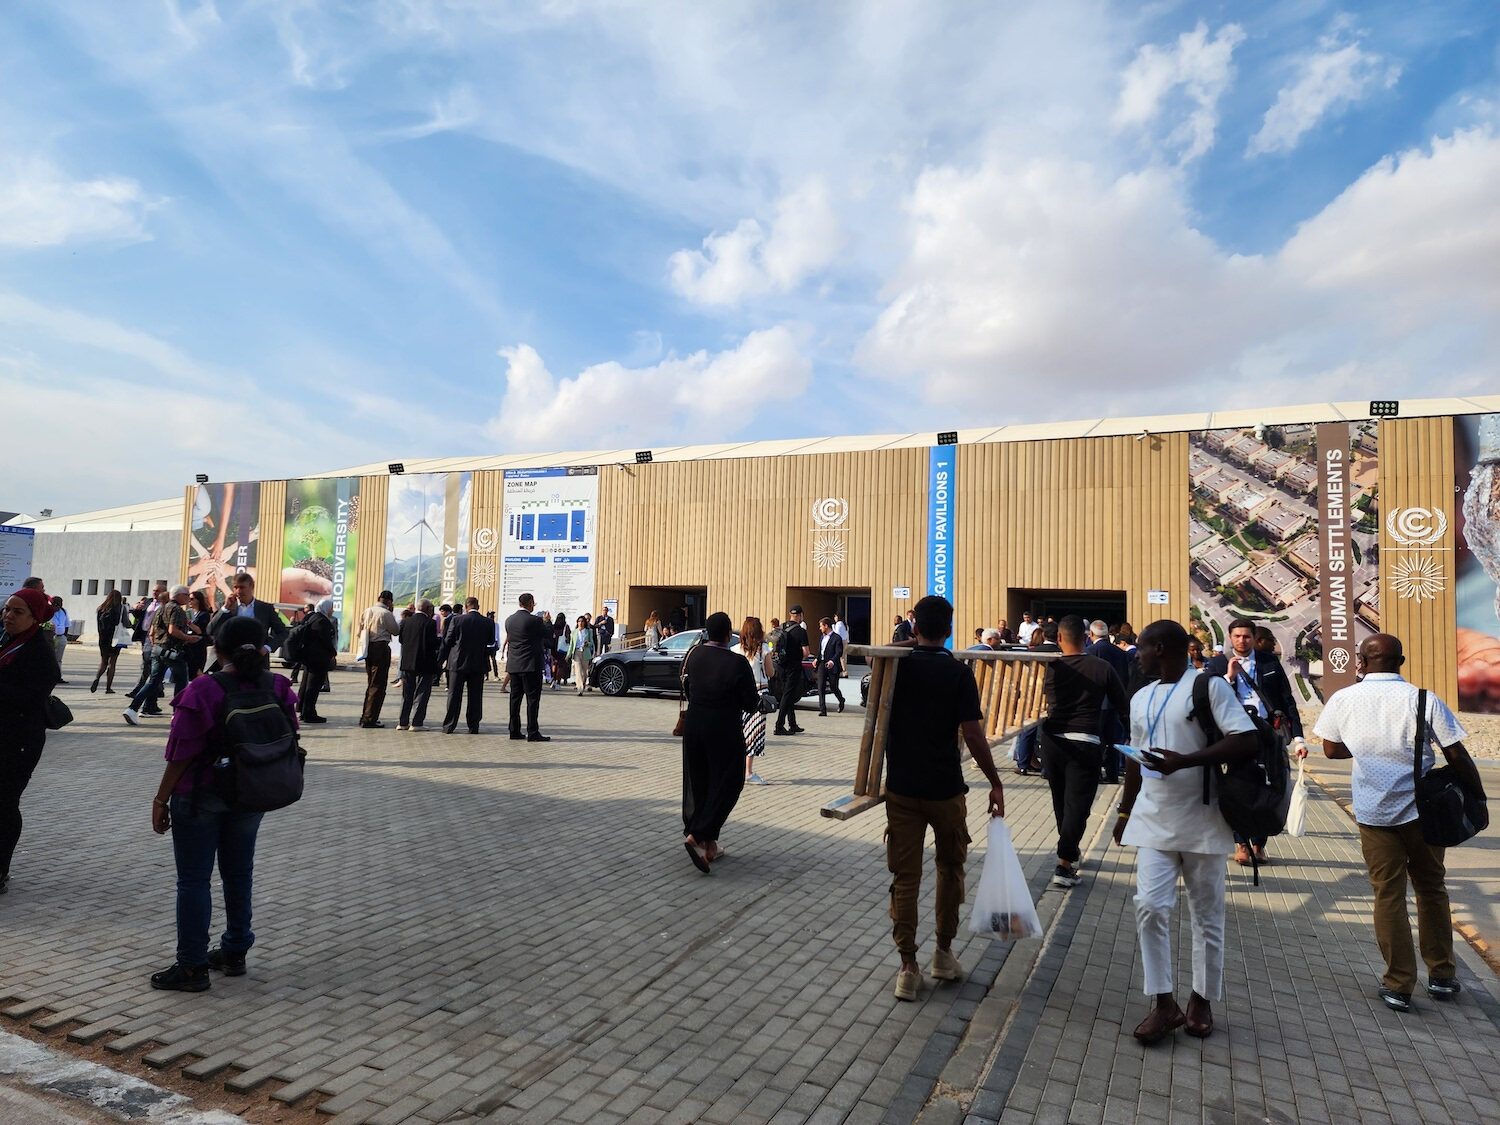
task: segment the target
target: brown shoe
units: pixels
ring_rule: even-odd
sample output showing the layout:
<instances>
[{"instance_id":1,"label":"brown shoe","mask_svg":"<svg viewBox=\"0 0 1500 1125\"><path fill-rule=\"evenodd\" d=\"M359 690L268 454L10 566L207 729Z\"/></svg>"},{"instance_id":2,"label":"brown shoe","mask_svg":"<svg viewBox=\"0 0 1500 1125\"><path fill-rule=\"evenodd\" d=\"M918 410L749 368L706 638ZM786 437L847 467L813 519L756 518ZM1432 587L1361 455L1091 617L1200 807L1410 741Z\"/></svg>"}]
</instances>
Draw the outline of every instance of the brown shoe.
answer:
<instances>
[{"instance_id":1,"label":"brown shoe","mask_svg":"<svg viewBox=\"0 0 1500 1125\"><path fill-rule=\"evenodd\" d=\"M1174 1004L1170 1009L1154 1008L1133 1032L1134 1037L1144 1045L1153 1045L1160 1042L1171 1032L1184 1025L1186 1018L1180 1007Z\"/></svg>"},{"instance_id":2,"label":"brown shoe","mask_svg":"<svg viewBox=\"0 0 1500 1125\"><path fill-rule=\"evenodd\" d=\"M1247 866L1251 864L1251 855L1249 846L1246 844L1236 844L1233 858L1236 863L1242 866Z\"/></svg>"},{"instance_id":3,"label":"brown shoe","mask_svg":"<svg viewBox=\"0 0 1500 1125\"><path fill-rule=\"evenodd\" d=\"M1258 846L1254 849L1255 859L1259 865L1269 865L1269 858L1264 846Z\"/></svg>"},{"instance_id":4,"label":"brown shoe","mask_svg":"<svg viewBox=\"0 0 1500 1125\"><path fill-rule=\"evenodd\" d=\"M1190 998L1185 1015L1185 1030L1188 1035L1201 1039L1205 1039L1210 1036L1213 1030L1213 1020L1211 1006L1208 1000L1193 993Z\"/></svg>"}]
</instances>

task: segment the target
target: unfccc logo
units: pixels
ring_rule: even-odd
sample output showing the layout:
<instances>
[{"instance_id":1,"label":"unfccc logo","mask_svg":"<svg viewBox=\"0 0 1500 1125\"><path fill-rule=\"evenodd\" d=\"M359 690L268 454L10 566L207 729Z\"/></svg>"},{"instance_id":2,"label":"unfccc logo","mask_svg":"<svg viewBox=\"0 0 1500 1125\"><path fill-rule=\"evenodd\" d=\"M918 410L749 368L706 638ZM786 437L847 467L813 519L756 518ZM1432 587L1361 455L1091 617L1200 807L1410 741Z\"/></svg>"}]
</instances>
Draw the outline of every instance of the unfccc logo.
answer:
<instances>
[{"instance_id":1,"label":"unfccc logo","mask_svg":"<svg viewBox=\"0 0 1500 1125\"><path fill-rule=\"evenodd\" d=\"M483 527L476 530L473 539L473 549L478 552L487 552L493 550L497 542L497 534L494 528Z\"/></svg>"},{"instance_id":2,"label":"unfccc logo","mask_svg":"<svg viewBox=\"0 0 1500 1125\"><path fill-rule=\"evenodd\" d=\"M815 501L812 507L812 517L817 528L839 528L848 520L849 506L845 499L829 497Z\"/></svg>"},{"instance_id":3,"label":"unfccc logo","mask_svg":"<svg viewBox=\"0 0 1500 1125\"><path fill-rule=\"evenodd\" d=\"M1404 546L1431 546L1442 538L1448 527L1448 518L1441 509L1415 506L1394 509L1387 515L1386 530L1394 541Z\"/></svg>"}]
</instances>

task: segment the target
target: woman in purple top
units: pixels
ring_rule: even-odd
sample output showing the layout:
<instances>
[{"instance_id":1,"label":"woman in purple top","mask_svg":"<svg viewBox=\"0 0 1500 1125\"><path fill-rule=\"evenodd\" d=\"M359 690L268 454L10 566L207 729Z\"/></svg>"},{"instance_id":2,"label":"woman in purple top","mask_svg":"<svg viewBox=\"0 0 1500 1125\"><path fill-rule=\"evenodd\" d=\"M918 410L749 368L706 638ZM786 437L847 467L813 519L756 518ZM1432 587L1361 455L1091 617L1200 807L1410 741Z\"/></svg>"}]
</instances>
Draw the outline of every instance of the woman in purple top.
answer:
<instances>
[{"instance_id":1,"label":"woman in purple top","mask_svg":"<svg viewBox=\"0 0 1500 1125\"><path fill-rule=\"evenodd\" d=\"M213 675L196 677L172 702L174 711L165 751L167 764L152 806L152 827L158 835L171 831L177 874L177 962L151 977L152 988L193 992L208 990L210 966L232 977L245 974L246 952L253 944L251 897L255 844L262 813L233 810L215 792L194 793L201 758L222 718L220 712L226 692ZM262 649L266 642L265 628L252 617L233 617L224 623L215 638L217 656L224 674L254 681L269 671ZM208 949L212 907L211 882L216 859L223 885L227 926L218 947ZM295 731L297 698L288 679L272 674L274 694Z\"/></svg>"}]
</instances>

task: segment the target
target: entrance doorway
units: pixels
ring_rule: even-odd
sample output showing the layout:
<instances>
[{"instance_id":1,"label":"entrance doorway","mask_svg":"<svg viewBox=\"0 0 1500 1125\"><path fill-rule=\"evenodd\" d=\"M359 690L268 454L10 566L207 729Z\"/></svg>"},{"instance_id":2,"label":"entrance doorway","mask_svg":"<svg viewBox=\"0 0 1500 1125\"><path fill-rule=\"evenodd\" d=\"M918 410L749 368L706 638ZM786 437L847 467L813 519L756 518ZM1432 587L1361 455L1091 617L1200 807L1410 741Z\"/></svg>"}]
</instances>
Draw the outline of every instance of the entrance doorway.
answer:
<instances>
[{"instance_id":1,"label":"entrance doorway","mask_svg":"<svg viewBox=\"0 0 1500 1125\"><path fill-rule=\"evenodd\" d=\"M1012 589L1008 593L1007 616L1012 628L1016 628L1025 612L1032 613L1034 621L1044 621L1048 616L1058 620L1070 614L1081 616L1086 623L1097 619L1106 622L1111 628L1127 620L1127 601L1125 591L1049 589Z\"/></svg>"},{"instance_id":2,"label":"entrance doorway","mask_svg":"<svg viewBox=\"0 0 1500 1125\"><path fill-rule=\"evenodd\" d=\"M623 626L631 636L639 636L650 613L655 610L664 626L671 624L675 612L685 629L703 628L707 615L707 587L667 587L631 586L627 603L621 607L620 618Z\"/></svg>"},{"instance_id":3,"label":"entrance doorway","mask_svg":"<svg viewBox=\"0 0 1500 1125\"><path fill-rule=\"evenodd\" d=\"M819 618L840 616L848 629L850 644L871 644L871 593L869 588L787 587L787 607L796 604L803 605L804 619L810 636L816 633Z\"/></svg>"}]
</instances>

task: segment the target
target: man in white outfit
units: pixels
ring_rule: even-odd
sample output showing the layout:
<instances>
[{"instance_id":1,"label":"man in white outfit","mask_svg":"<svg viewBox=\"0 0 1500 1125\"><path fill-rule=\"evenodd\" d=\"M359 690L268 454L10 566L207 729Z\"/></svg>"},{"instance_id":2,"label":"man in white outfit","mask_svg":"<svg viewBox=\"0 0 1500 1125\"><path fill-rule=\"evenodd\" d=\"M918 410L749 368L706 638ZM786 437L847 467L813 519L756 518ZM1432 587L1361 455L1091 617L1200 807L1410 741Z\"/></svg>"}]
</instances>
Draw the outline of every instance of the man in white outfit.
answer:
<instances>
[{"instance_id":1,"label":"man in white outfit","mask_svg":"<svg viewBox=\"0 0 1500 1125\"><path fill-rule=\"evenodd\" d=\"M1256 753L1255 726L1223 677L1212 677L1209 690L1212 718L1224 737L1211 745L1193 713L1193 681L1203 673L1188 667L1188 633L1175 621L1152 622L1139 636L1137 649L1146 685L1131 700L1131 746L1151 752L1150 769L1129 758L1114 840L1137 849L1136 922L1144 972L1144 992L1155 999L1155 1007L1133 1032L1140 1042L1153 1045L1184 1024L1189 1034L1204 1039L1212 1032L1211 1003L1221 995L1224 957L1226 854L1234 842L1231 830L1218 809L1216 790L1204 804L1204 776L1197 767L1218 766ZM1179 877L1186 886L1193 937L1193 989L1184 1013L1174 997L1172 938Z\"/></svg>"}]
</instances>

